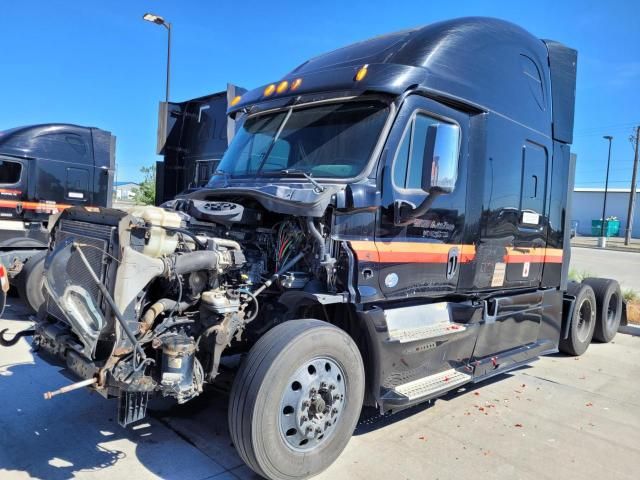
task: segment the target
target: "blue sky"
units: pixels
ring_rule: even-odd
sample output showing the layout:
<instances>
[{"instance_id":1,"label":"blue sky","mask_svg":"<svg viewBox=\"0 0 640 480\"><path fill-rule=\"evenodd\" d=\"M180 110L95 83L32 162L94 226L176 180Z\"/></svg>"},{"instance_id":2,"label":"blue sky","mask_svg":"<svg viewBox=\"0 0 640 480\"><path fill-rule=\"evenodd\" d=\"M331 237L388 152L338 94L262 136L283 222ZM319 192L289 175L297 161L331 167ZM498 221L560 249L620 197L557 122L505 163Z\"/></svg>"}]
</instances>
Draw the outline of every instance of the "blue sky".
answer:
<instances>
[{"instance_id":1,"label":"blue sky","mask_svg":"<svg viewBox=\"0 0 640 480\"><path fill-rule=\"evenodd\" d=\"M228 82L250 88L276 80L310 56L376 35L449 18L471 15L495 16L518 23L540 38L552 38L579 50L579 59L574 151L578 154L577 185L589 187L603 186L608 145L601 135L614 135L610 187L628 187L634 152L628 139L633 125L640 124L640 19L635 1L472 1L442 2L387 0L312 2L279 0L274 2L192 0L174 1L116 0L24 0L3 3L0 7L0 130L20 125L57 121L96 126L113 132L117 137L118 180L138 180L140 167L154 163L158 101L164 98L166 33L163 28L143 21L140 16L148 10L163 16L173 24L172 76L171 100L179 101L223 90Z\"/></svg>"}]
</instances>

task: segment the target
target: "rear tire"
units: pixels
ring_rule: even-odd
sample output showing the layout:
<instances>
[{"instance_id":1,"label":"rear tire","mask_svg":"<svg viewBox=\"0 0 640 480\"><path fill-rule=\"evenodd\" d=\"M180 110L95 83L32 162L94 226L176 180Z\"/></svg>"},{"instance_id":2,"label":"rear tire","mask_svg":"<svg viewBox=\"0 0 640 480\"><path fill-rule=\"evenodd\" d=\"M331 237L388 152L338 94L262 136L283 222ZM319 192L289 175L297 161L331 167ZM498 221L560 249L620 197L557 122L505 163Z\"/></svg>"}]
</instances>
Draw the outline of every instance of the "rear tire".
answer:
<instances>
[{"instance_id":1,"label":"rear tire","mask_svg":"<svg viewBox=\"0 0 640 480\"><path fill-rule=\"evenodd\" d=\"M593 288L597 302L596 323L593 338L601 342L608 343L614 338L620 325L622 315L623 301L622 293L618 282L614 280L601 278L588 278L582 281Z\"/></svg>"},{"instance_id":2,"label":"rear tire","mask_svg":"<svg viewBox=\"0 0 640 480\"><path fill-rule=\"evenodd\" d=\"M578 356L582 355L587 349L593 337L596 321L597 303L593 289L588 284L578 283L573 283L569 285L568 292L576 297L572 314L570 319L569 334L567 339L560 339L559 350L569 355Z\"/></svg>"},{"instance_id":3,"label":"rear tire","mask_svg":"<svg viewBox=\"0 0 640 480\"><path fill-rule=\"evenodd\" d=\"M262 337L252 348L236 376L230 396L229 425L232 440L240 456L249 467L258 474L271 480L293 480L311 477L326 469L343 451L354 431L362 405L364 393L364 369L359 350L349 335L336 327L318 320L291 320L277 326Z\"/></svg>"},{"instance_id":4,"label":"rear tire","mask_svg":"<svg viewBox=\"0 0 640 480\"><path fill-rule=\"evenodd\" d=\"M45 301L43 290L44 272L44 265L47 251L43 251L35 254L28 259L19 275L16 284L19 296L32 313L36 313Z\"/></svg>"}]
</instances>

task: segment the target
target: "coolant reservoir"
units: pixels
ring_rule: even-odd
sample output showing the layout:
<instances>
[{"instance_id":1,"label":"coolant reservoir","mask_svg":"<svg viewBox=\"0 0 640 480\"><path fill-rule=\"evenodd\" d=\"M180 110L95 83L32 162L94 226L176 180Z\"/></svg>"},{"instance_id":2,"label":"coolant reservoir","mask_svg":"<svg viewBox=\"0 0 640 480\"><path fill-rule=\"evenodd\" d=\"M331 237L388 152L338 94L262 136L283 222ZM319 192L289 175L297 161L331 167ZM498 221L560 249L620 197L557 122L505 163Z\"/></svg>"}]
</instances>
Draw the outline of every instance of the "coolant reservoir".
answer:
<instances>
[{"instance_id":1,"label":"coolant reservoir","mask_svg":"<svg viewBox=\"0 0 640 480\"><path fill-rule=\"evenodd\" d=\"M173 253L177 247L178 240L177 235L167 231L164 227L177 228L181 227L181 218L176 212L168 211L158 207L152 206L141 206L136 207L129 211L130 215L141 218L147 223L152 225L150 229L150 235L142 253L154 258Z\"/></svg>"}]
</instances>

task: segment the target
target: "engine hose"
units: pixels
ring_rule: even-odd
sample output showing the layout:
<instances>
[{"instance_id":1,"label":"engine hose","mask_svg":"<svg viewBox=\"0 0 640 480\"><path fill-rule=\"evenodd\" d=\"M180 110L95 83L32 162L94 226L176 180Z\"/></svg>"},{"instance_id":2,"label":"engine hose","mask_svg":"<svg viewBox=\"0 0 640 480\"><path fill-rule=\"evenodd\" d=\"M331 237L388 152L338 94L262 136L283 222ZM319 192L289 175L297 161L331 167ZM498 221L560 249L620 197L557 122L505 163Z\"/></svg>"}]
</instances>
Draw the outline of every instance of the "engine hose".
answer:
<instances>
[{"instance_id":1,"label":"engine hose","mask_svg":"<svg viewBox=\"0 0 640 480\"><path fill-rule=\"evenodd\" d=\"M255 310L251 316L250 318L245 319L245 323L248 323L254 320L257 316L259 312L259 303L255 294L252 293L247 290L242 290L242 293L244 293L248 295L255 304Z\"/></svg>"},{"instance_id":2,"label":"engine hose","mask_svg":"<svg viewBox=\"0 0 640 480\"><path fill-rule=\"evenodd\" d=\"M217 253L219 252L203 250L183 254L175 257L173 264L174 273L179 275L189 273L200 270L217 270L219 258Z\"/></svg>"},{"instance_id":3,"label":"engine hose","mask_svg":"<svg viewBox=\"0 0 640 480\"><path fill-rule=\"evenodd\" d=\"M163 298L151 305L145 312L140 321L140 333L143 334L147 332L152 326L158 316L162 313L168 311L175 311L181 313L188 308L194 305L197 302L188 302L184 301L180 302L167 298Z\"/></svg>"},{"instance_id":4,"label":"engine hose","mask_svg":"<svg viewBox=\"0 0 640 480\"><path fill-rule=\"evenodd\" d=\"M171 227L163 226L159 226L166 230L172 232L180 233L191 238L202 250L206 249L206 245L193 233L188 230L180 228Z\"/></svg>"},{"instance_id":5,"label":"engine hose","mask_svg":"<svg viewBox=\"0 0 640 480\"><path fill-rule=\"evenodd\" d=\"M307 227L309 231L314 238L318 247L318 254L321 261L325 261L326 253L325 247L325 243L324 239L318 230L312 217L307 217Z\"/></svg>"}]
</instances>

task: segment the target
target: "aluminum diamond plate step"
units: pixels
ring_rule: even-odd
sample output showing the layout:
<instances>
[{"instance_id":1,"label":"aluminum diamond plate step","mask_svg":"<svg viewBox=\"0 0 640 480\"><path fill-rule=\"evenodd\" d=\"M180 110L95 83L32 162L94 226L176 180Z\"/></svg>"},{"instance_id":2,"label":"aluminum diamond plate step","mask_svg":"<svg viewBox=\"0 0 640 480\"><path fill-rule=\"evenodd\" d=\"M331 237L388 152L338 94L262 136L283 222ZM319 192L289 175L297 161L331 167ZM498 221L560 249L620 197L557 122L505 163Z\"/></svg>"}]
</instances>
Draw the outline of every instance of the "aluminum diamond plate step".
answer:
<instances>
[{"instance_id":1,"label":"aluminum diamond plate step","mask_svg":"<svg viewBox=\"0 0 640 480\"><path fill-rule=\"evenodd\" d=\"M462 332L467 329L463 325L447 322L441 322L439 323L417 328L393 330L389 332L389 342L405 343L424 340Z\"/></svg>"},{"instance_id":2,"label":"aluminum diamond plate step","mask_svg":"<svg viewBox=\"0 0 640 480\"><path fill-rule=\"evenodd\" d=\"M406 397L410 400L415 400L421 398L435 395L452 389L468 382L472 379L471 375L452 369L440 373L404 384L399 386L394 389L395 392Z\"/></svg>"}]
</instances>

